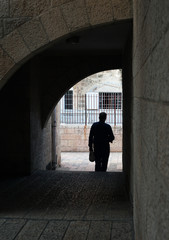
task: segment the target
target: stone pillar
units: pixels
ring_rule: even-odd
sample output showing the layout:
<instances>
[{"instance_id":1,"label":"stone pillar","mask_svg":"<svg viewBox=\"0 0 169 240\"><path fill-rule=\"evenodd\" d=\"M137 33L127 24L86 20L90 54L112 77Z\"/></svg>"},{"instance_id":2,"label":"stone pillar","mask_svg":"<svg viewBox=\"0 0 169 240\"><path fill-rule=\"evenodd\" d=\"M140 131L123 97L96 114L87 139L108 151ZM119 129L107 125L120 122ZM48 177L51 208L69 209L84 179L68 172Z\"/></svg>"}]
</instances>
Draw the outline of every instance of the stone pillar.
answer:
<instances>
[{"instance_id":1,"label":"stone pillar","mask_svg":"<svg viewBox=\"0 0 169 240\"><path fill-rule=\"evenodd\" d=\"M31 60L30 65L30 133L31 149L30 147L31 153L31 172L35 171L37 169L51 169L52 157L51 151L52 147L51 148L52 143L51 126L51 117L46 124L42 129L41 112L41 63L39 57L35 57L35 58Z\"/></svg>"},{"instance_id":2,"label":"stone pillar","mask_svg":"<svg viewBox=\"0 0 169 240\"><path fill-rule=\"evenodd\" d=\"M169 181L169 13L169 0L157 1L137 0L139 1L133 1L134 5L134 33L133 56L133 81L134 85L133 128L134 144L133 148L134 160L134 213L135 239L138 240L142 239L147 240L168 239L169 233L169 189L168 185Z\"/></svg>"},{"instance_id":3,"label":"stone pillar","mask_svg":"<svg viewBox=\"0 0 169 240\"><path fill-rule=\"evenodd\" d=\"M30 167L30 96L29 67L30 66L26 65L20 69L8 82L0 92L0 167L0 175L22 175L29 174L31 170Z\"/></svg>"},{"instance_id":4,"label":"stone pillar","mask_svg":"<svg viewBox=\"0 0 169 240\"><path fill-rule=\"evenodd\" d=\"M132 89L133 85L132 74L132 30L125 49L123 59L123 69L122 73L123 83L122 81L123 89L123 159L123 169L126 181L127 192L130 194L131 200L132 198L132 188L131 174L132 176L131 170L132 158L131 160L132 142Z\"/></svg>"}]
</instances>

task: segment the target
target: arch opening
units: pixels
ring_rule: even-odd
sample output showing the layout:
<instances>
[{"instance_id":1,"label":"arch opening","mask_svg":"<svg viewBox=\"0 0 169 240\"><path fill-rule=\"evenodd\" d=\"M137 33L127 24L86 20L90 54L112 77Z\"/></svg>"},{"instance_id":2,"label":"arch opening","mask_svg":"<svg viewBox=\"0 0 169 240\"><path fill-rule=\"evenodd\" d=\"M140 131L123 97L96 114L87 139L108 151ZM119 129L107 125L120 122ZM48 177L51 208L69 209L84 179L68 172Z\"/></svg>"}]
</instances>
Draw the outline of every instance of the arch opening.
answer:
<instances>
[{"instance_id":1,"label":"arch opening","mask_svg":"<svg viewBox=\"0 0 169 240\"><path fill-rule=\"evenodd\" d=\"M4 163L2 168L4 172L12 173L14 168L16 174L20 174L30 173L38 169L44 169L47 165L51 163L51 144L50 131L51 127L50 122L50 116L56 104L67 90L82 79L90 75L101 71L121 68L123 71L123 84L125 104L125 111L129 112L131 100L130 90L132 85L131 82L131 45L132 21L124 21L106 25L88 30L76 32L77 40L65 38L53 45L45 51L37 55L29 61L18 71L12 77L1 91L0 95L1 103L5 103L2 108L3 110L3 117L0 122L10 125L10 117L12 113L13 117L13 125L7 130L7 134L3 128L1 132L5 139L7 135L11 136L10 140L2 142L3 150L2 154ZM127 140L124 144L125 135L122 143L126 149L124 169L125 172L125 164L129 169L131 165L127 163L127 155L130 150L127 146ZM125 126L124 132L127 136L130 129L129 127L131 119L127 113L127 120ZM129 170L127 170L128 181L130 176ZM8 169L11 162L11 171ZM7 112L12 108L12 112ZM9 98L11 101L7 101Z\"/></svg>"},{"instance_id":2,"label":"arch opening","mask_svg":"<svg viewBox=\"0 0 169 240\"><path fill-rule=\"evenodd\" d=\"M97 73L87 77L76 84L62 97L56 108L56 115L60 114L60 118L56 125L57 128L56 133L56 139L57 170L80 171L94 171L95 164L88 161L89 153L88 141L91 125L95 122L99 121L99 113L103 111L107 113L107 117L106 122L111 126L115 136L115 141L110 146L110 155L108 163L108 171L116 171L114 172L122 171L122 125L123 119L122 110L123 106L122 97L122 70L110 70Z\"/></svg>"}]
</instances>

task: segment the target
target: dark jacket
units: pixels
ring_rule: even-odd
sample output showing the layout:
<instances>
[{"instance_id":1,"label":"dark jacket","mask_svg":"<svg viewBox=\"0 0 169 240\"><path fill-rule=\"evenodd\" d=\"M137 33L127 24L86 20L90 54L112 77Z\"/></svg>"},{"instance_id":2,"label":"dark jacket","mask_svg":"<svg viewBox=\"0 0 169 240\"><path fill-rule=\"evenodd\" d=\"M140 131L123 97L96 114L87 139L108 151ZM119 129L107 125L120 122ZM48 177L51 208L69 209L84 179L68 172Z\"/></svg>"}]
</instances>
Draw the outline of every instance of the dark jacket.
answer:
<instances>
[{"instance_id":1,"label":"dark jacket","mask_svg":"<svg viewBox=\"0 0 169 240\"><path fill-rule=\"evenodd\" d=\"M110 125L104 122L99 122L101 121L94 123L91 128L89 138L89 147L92 148L92 144L94 144L95 147L104 146L109 146L109 142L112 142L115 138L112 129Z\"/></svg>"}]
</instances>

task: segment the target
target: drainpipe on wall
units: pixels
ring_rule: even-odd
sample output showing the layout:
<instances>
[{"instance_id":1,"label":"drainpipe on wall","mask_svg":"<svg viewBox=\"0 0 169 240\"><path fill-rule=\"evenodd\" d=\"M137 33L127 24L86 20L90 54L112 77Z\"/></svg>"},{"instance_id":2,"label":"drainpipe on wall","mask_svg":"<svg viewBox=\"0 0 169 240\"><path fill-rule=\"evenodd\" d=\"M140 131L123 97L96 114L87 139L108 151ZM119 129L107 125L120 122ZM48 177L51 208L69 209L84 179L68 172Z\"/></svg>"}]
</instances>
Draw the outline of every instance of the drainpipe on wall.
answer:
<instances>
[{"instance_id":1,"label":"drainpipe on wall","mask_svg":"<svg viewBox=\"0 0 169 240\"><path fill-rule=\"evenodd\" d=\"M57 161L56 148L56 108L55 108L52 114L52 170L55 170L57 165Z\"/></svg>"},{"instance_id":2,"label":"drainpipe on wall","mask_svg":"<svg viewBox=\"0 0 169 240\"><path fill-rule=\"evenodd\" d=\"M85 93L85 126L87 126L87 95Z\"/></svg>"},{"instance_id":3,"label":"drainpipe on wall","mask_svg":"<svg viewBox=\"0 0 169 240\"><path fill-rule=\"evenodd\" d=\"M58 102L56 106L56 147L57 163L57 167L61 167L61 133L60 126L61 128L60 121L60 102Z\"/></svg>"}]
</instances>

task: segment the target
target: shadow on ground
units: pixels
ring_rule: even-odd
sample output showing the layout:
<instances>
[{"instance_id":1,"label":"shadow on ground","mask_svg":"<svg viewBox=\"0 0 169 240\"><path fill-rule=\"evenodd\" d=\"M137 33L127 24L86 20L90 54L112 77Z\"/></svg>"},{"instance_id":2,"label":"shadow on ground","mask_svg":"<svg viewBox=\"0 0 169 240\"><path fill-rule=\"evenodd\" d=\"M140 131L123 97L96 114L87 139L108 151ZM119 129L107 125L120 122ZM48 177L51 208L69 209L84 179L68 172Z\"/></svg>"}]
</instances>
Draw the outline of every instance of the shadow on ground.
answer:
<instances>
[{"instance_id":1,"label":"shadow on ground","mask_svg":"<svg viewBox=\"0 0 169 240\"><path fill-rule=\"evenodd\" d=\"M49 233L49 237L47 233L51 231L53 225L56 225L54 232L58 227L60 232L64 232L62 238L55 238L58 239L76 239L76 237L70 238L63 238L69 230L71 235L73 230L84 228L84 234L88 234L86 239L96 239L89 236L100 226L101 230L105 224L104 231L103 232L107 231L111 233L110 237L96 238L99 239L114 239L116 238L111 238L114 225L117 229L121 228L120 226L124 225L123 231L118 230L120 235L122 232L130 237L125 239L132 239L132 208L126 194L123 176L123 173L106 173L84 172L68 172L46 171L39 171L32 175L22 178L3 180L0 184L1 191L0 208L0 229L4 233L3 237L9 232L8 226L12 226L11 229L17 229L16 232L15 237L20 234L21 229L29 228L33 224L34 228L40 228L41 237L36 239L53 239ZM20 239L29 239L28 235L27 238L17 238ZM23 233L25 237L25 229ZM46 237L42 237L46 233ZM1 239L7 239L9 238L0 238ZM4 232L6 228L8 229Z\"/></svg>"}]
</instances>

